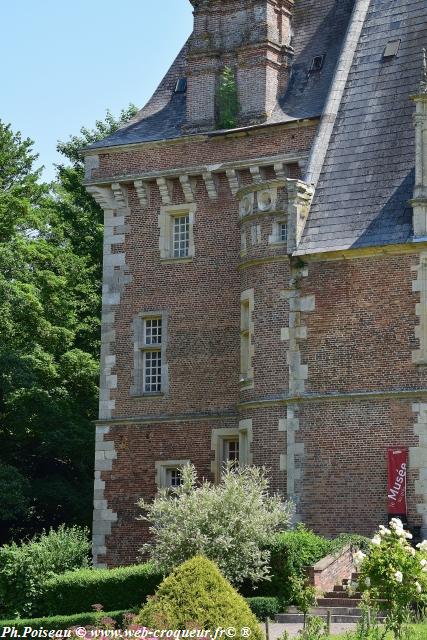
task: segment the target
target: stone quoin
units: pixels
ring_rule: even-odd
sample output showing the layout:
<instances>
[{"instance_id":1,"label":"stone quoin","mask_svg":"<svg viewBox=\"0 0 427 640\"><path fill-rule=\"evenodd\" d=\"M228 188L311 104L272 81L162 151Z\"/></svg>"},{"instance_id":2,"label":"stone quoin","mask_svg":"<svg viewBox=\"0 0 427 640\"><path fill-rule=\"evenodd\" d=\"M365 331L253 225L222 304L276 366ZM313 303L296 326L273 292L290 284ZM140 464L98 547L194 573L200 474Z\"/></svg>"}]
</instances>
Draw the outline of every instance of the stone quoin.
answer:
<instances>
[{"instance_id":1,"label":"stone quoin","mask_svg":"<svg viewBox=\"0 0 427 640\"><path fill-rule=\"evenodd\" d=\"M152 499L159 487L179 484L179 465L194 462L200 475L216 482L227 459L269 468L272 490L295 501L297 518L325 536L345 531L369 534L387 519L387 450L391 447L408 447L407 496L409 525L427 531L427 71L422 68L422 50L427 44L427 2L418 0L193 0L194 31L149 102L126 126L85 150L87 188L105 212L100 408L96 432L93 546L96 567L133 563L148 534L146 523L136 520L138 498ZM233 127L221 130L225 110Z\"/></svg>"}]
</instances>

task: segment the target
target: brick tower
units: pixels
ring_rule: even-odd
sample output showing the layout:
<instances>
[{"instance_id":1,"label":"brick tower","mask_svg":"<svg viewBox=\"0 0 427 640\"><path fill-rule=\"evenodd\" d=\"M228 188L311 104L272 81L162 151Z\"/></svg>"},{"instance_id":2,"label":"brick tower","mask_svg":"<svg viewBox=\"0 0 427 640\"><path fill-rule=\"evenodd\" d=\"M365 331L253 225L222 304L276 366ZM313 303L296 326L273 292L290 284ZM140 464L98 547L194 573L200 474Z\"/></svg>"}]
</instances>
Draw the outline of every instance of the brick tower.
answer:
<instances>
[{"instance_id":1,"label":"brick tower","mask_svg":"<svg viewBox=\"0 0 427 640\"><path fill-rule=\"evenodd\" d=\"M86 187L105 211L100 417L97 423L93 539L96 566L132 563L147 536L146 524L136 520L138 497L153 498L158 488L180 483L179 466L191 460L201 476L216 482L227 459L269 468L272 489L295 501L296 517L327 536L348 530L367 534L387 518L387 449L398 446L410 450L407 483L408 524L427 528L427 246L424 193L425 92L418 87L420 52L427 39L427 9L424 0L323 0L194 0L194 31L150 101L127 126L86 150ZM220 127L224 71L234 103L233 126ZM412 95L417 109L414 133Z\"/></svg>"}]
</instances>

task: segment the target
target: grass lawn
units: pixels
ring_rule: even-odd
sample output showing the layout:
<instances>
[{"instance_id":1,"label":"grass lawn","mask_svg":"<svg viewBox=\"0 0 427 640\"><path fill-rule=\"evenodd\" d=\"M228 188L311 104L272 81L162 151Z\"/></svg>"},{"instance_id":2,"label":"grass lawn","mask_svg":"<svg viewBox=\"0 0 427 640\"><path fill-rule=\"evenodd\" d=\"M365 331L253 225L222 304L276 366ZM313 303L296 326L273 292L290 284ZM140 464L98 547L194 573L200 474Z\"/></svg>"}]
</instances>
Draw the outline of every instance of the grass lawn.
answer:
<instances>
[{"instance_id":1,"label":"grass lawn","mask_svg":"<svg viewBox=\"0 0 427 640\"><path fill-rule=\"evenodd\" d=\"M410 640L427 640L427 623L421 623L423 624L410 625L413 632L411 636L410 635ZM349 631L348 633L330 636L329 640L352 640L353 636ZM385 640L393 640L392 634L388 634Z\"/></svg>"}]
</instances>

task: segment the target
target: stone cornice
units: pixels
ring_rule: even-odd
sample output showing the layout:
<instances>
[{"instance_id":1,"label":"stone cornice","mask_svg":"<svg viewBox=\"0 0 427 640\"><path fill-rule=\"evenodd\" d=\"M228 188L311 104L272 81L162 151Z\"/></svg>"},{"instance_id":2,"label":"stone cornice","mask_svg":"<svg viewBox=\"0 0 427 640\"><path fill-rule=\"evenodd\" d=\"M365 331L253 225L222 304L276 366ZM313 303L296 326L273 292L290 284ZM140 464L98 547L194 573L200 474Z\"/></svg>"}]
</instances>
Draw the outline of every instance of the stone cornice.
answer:
<instances>
[{"instance_id":1,"label":"stone cornice","mask_svg":"<svg viewBox=\"0 0 427 640\"><path fill-rule=\"evenodd\" d=\"M179 179L182 175L191 176L197 176L207 174L212 175L225 172L229 176L234 177L233 171L247 169L251 167L274 166L276 171L283 170L283 165L298 163L305 160L309 155L305 152L297 152L257 158L242 160L230 161L209 165L201 165L185 166L177 168L147 172L139 174L126 174L118 176L111 176L84 181L83 185L87 187L94 186L106 186L112 183L131 183L137 181L141 181L146 182L155 181L160 178Z\"/></svg>"},{"instance_id":2,"label":"stone cornice","mask_svg":"<svg viewBox=\"0 0 427 640\"><path fill-rule=\"evenodd\" d=\"M427 397L427 388L414 390L393 390L358 392L336 393L334 392L319 394L312 393L293 396L281 396L272 398L249 401L239 403L238 408L240 411L245 410L285 406L289 404L294 404L324 402L372 401L384 399L405 399L422 398Z\"/></svg>"},{"instance_id":3,"label":"stone cornice","mask_svg":"<svg viewBox=\"0 0 427 640\"><path fill-rule=\"evenodd\" d=\"M220 420L238 418L238 414L235 410L216 413L197 412L185 414L167 414L136 416L129 416L112 418L105 420L98 420L94 423L100 426L115 424L154 424L168 422L183 422L206 421L216 421Z\"/></svg>"}]
</instances>

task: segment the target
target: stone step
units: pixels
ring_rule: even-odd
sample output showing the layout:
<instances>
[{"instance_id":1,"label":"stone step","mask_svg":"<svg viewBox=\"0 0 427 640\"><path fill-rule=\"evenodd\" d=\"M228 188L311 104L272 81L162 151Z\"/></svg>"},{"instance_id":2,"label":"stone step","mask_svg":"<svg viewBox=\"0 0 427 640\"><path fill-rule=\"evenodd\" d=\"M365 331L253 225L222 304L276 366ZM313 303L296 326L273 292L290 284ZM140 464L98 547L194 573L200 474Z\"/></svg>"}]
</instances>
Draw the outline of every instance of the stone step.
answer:
<instances>
[{"instance_id":1,"label":"stone step","mask_svg":"<svg viewBox=\"0 0 427 640\"><path fill-rule=\"evenodd\" d=\"M328 608L333 607L358 607L360 604L360 598L346 598L317 598L317 605L320 607L324 607Z\"/></svg>"},{"instance_id":2,"label":"stone step","mask_svg":"<svg viewBox=\"0 0 427 640\"><path fill-rule=\"evenodd\" d=\"M359 614L346 613L345 608L335 608L335 613L332 613L332 609L328 609L331 611L331 623L350 623L357 624L361 618L360 612ZM275 620L279 623L290 623L303 624L304 620L303 614L296 612L292 612L288 611L287 613L277 614ZM323 618L326 622L327 618L327 611L329 610L319 607L314 609L310 612L310 616L317 616ZM381 623L384 619L383 615L378 615L378 619Z\"/></svg>"},{"instance_id":3,"label":"stone step","mask_svg":"<svg viewBox=\"0 0 427 640\"><path fill-rule=\"evenodd\" d=\"M354 607L315 607L311 610L310 615L321 616L326 616L329 610L332 615L346 615L361 616L361 609ZM288 607L286 613L295 615L300 613L296 607Z\"/></svg>"},{"instance_id":4,"label":"stone step","mask_svg":"<svg viewBox=\"0 0 427 640\"><path fill-rule=\"evenodd\" d=\"M343 591L338 591L328 592L323 595L323 597L328 598L346 598L350 597L353 599L361 599L363 593L359 592L352 592L351 596L349 596L347 590L341 590Z\"/></svg>"}]
</instances>

